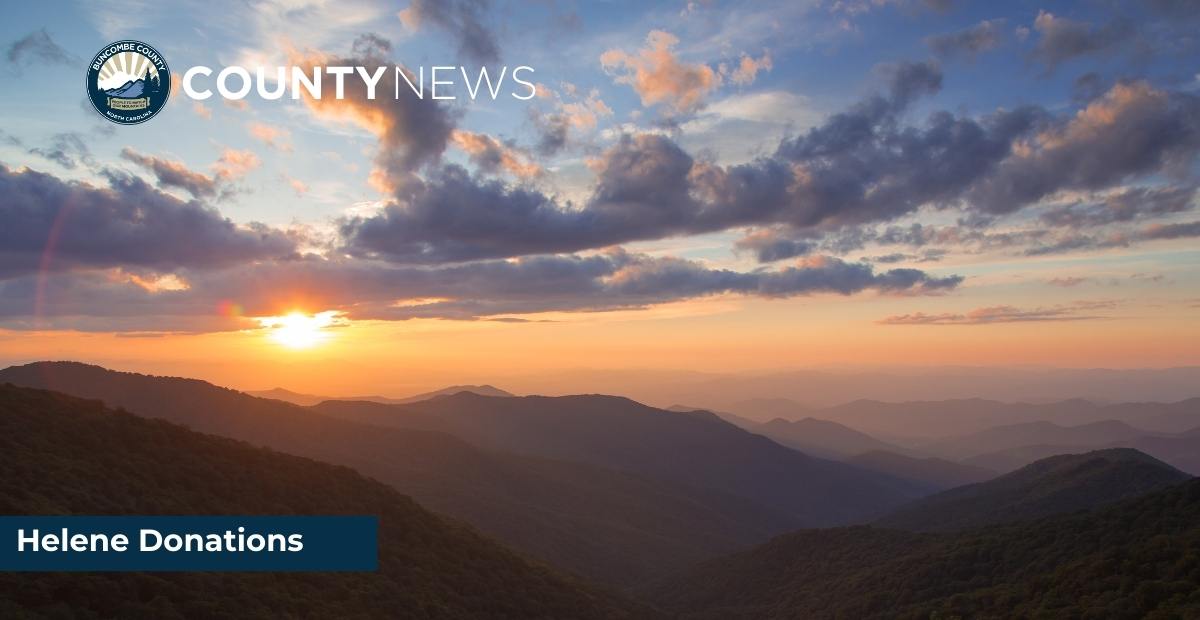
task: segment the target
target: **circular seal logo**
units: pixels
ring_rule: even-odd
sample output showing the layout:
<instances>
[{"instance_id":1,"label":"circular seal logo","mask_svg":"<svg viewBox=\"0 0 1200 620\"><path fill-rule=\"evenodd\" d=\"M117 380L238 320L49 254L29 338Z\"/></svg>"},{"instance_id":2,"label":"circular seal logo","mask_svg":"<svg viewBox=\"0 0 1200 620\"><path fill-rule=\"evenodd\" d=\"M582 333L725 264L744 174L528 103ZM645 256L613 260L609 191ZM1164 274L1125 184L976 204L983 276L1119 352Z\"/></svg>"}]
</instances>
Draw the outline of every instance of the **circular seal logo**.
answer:
<instances>
[{"instance_id":1,"label":"circular seal logo","mask_svg":"<svg viewBox=\"0 0 1200 620\"><path fill-rule=\"evenodd\" d=\"M91 103L100 114L112 122L125 125L142 123L156 115L168 101L171 85L171 74L164 57L150 45L136 40L122 40L106 46L96 54L89 66L85 84Z\"/></svg>"}]
</instances>

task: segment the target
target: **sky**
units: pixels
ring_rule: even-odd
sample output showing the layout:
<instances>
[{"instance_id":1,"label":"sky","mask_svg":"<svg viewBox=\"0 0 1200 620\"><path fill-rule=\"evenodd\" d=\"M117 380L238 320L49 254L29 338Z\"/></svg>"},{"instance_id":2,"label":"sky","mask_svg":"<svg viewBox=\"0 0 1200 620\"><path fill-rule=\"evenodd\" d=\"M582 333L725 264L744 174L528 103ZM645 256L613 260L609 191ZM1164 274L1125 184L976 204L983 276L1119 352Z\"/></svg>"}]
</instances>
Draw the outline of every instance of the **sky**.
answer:
<instances>
[{"instance_id":1,"label":"sky","mask_svg":"<svg viewBox=\"0 0 1200 620\"><path fill-rule=\"evenodd\" d=\"M1200 142L1200 6L1183 0L1054 2L931 0L603 2L465 0L196 2L122 1L14 4L0 27L0 69L10 86L0 95L0 363L72 358L124 369L198 376L248 390L281 385L310 393L395 393L580 368L750 372L835 365L1165 367L1200 364L1200 216L1196 213ZM161 52L177 77L190 67L344 65L531 69L537 96L470 99L458 82L452 99L368 97L352 82L344 97L192 101L176 83L164 111L140 126L116 126L94 112L79 85L90 59L108 43L143 40Z\"/></svg>"}]
</instances>

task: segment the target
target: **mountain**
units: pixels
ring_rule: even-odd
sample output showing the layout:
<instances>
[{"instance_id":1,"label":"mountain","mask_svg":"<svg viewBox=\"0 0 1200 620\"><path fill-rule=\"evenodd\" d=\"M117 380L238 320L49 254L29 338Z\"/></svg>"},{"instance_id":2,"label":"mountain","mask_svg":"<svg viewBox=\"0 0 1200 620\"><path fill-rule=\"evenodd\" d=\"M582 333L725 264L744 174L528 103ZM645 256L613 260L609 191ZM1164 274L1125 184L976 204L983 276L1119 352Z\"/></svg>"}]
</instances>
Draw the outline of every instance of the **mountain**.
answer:
<instances>
[{"instance_id":1,"label":"mountain","mask_svg":"<svg viewBox=\"0 0 1200 620\"><path fill-rule=\"evenodd\" d=\"M366 514L379 516L379 571L370 573L50 573L0 573L0 617L391 617L420 615L444 617L571 617L578 618L641 617L646 611L526 559L458 523L433 515L393 489L347 469L197 433L164 421L148 420L52 392L0 384L0 514L58 515L165 514L304 515Z\"/></svg>"},{"instance_id":2,"label":"mountain","mask_svg":"<svg viewBox=\"0 0 1200 620\"><path fill-rule=\"evenodd\" d=\"M809 417L793 421L777 418L751 429L784 445L809 454L825 458L841 459L871 451L895 451L896 447L838 423Z\"/></svg>"},{"instance_id":3,"label":"mountain","mask_svg":"<svg viewBox=\"0 0 1200 620\"><path fill-rule=\"evenodd\" d=\"M482 396L497 397L512 397L514 394L487 384L481 385L457 385L400 399L383 399L375 401L387 404L404 404L418 402L442 396L452 395L464 392Z\"/></svg>"},{"instance_id":4,"label":"mountain","mask_svg":"<svg viewBox=\"0 0 1200 620\"><path fill-rule=\"evenodd\" d=\"M490 536L566 570L621 587L677 570L703 559L761 542L802 522L792 516L729 494L659 481L581 463L526 457L484 450L446 433L371 426L334 418L284 402L257 398L196 380L123 373L77 363L35 363L0 370L0 382L45 388L103 401L142 416L161 418L198 430L354 468L404 492L432 510L464 520Z\"/></svg>"},{"instance_id":5,"label":"mountain","mask_svg":"<svg viewBox=\"0 0 1200 620\"><path fill-rule=\"evenodd\" d=\"M881 527L917 531L949 531L1036 518L1087 509L1143 494L1190 479L1189 475L1143 453L1129 449L1110 449L1077 454L1060 455L1041 460L1013 472L991 480L948 490L913 502L876 522Z\"/></svg>"},{"instance_id":6,"label":"mountain","mask_svg":"<svg viewBox=\"0 0 1200 620\"><path fill-rule=\"evenodd\" d=\"M134 81L128 81L120 87L103 91L108 95L113 97L134 98L142 96L145 86L145 81L140 78Z\"/></svg>"},{"instance_id":7,"label":"mountain","mask_svg":"<svg viewBox=\"0 0 1200 620\"><path fill-rule=\"evenodd\" d=\"M786 513L808 526L853 523L883 512L925 492L902 480L835 462L810 457L732 425L711 414L682 413L653 408L622 397L591 395L556 397L533 396L500 398L461 393L406 405L391 406L359 402L325 402L314 408L322 413L366 423L445 432L487 448L546 458L575 460L695 488L705 488L741 497Z\"/></svg>"},{"instance_id":8,"label":"mountain","mask_svg":"<svg viewBox=\"0 0 1200 620\"><path fill-rule=\"evenodd\" d=\"M703 408L683 405L673 405L666 408L667 411L686 413L701 413L711 415L744 429L752 431L762 423L734 414L722 411L711 411Z\"/></svg>"},{"instance_id":9,"label":"mountain","mask_svg":"<svg viewBox=\"0 0 1200 620\"><path fill-rule=\"evenodd\" d=\"M982 454L1035 445L1049 445L1082 448L1096 448L1147 435L1147 432L1117 420L1109 420L1074 426L1065 426L1043 421L1000 426L963 436L946 439L920 447L923 452L951 459L965 459Z\"/></svg>"},{"instance_id":10,"label":"mountain","mask_svg":"<svg viewBox=\"0 0 1200 620\"><path fill-rule=\"evenodd\" d=\"M1200 479L1090 512L1058 516L1036 521L955 533L925 534L867 527L807 530L783 536L749 551L709 561L683 575L647 588L644 595L680 619L747 620L854 618L1200 618Z\"/></svg>"},{"instance_id":11,"label":"mountain","mask_svg":"<svg viewBox=\"0 0 1200 620\"><path fill-rule=\"evenodd\" d=\"M1200 432L1194 431L1172 436L1145 436L1120 442L1121 446L1137 449L1148 453L1181 470L1193 475L1200 475Z\"/></svg>"},{"instance_id":12,"label":"mountain","mask_svg":"<svg viewBox=\"0 0 1200 620\"><path fill-rule=\"evenodd\" d=\"M939 490L980 482L996 477L998 472L990 469L934 457L920 458L888 451L877 450L860 454L845 460L845 462L870 470L885 473Z\"/></svg>"},{"instance_id":13,"label":"mountain","mask_svg":"<svg viewBox=\"0 0 1200 620\"><path fill-rule=\"evenodd\" d=\"M826 418L810 408L828 407L860 399L898 403L916 401L938 401L973 398L1031 403L1049 403L1082 397L1097 403L1144 401L1167 403L1200 397L1200 366L1172 368L1118 369L1078 369L1035 367L988 367L935 366L922 368L910 366L873 369L835 368L759 373L706 373L637 369L621 371L570 370L550 371L510 379L526 393L566 393L586 390L624 394L642 402L661 404L685 402L744 415L750 413L737 408L741 401L766 398L791 400L804 408L798 416L772 413L758 419L810 417ZM1077 424L1115 416L1105 415L1091 420L1070 420L1062 423ZM871 429L850 425L875 436L887 438ZM1176 432L1184 429L1153 429Z\"/></svg>"},{"instance_id":14,"label":"mountain","mask_svg":"<svg viewBox=\"0 0 1200 620\"><path fill-rule=\"evenodd\" d=\"M300 393L277 387L269 390L251 391L245 392L255 397L275 399L303 406L311 406L327 400L343 400L366 401L388 404L402 404L421 401L439 396L455 394L461 392L470 392L487 396L507 397L513 394L490 385L457 385L430 392L423 393L403 398L390 398L376 395L370 396L340 397L342 398Z\"/></svg>"},{"instance_id":15,"label":"mountain","mask_svg":"<svg viewBox=\"0 0 1200 620\"><path fill-rule=\"evenodd\" d=\"M1078 447L1047 444L1035 444L989 452L963 459L961 462L967 465L986 468L1002 473L1008 473L1037 461L1057 455L1078 452Z\"/></svg>"},{"instance_id":16,"label":"mountain","mask_svg":"<svg viewBox=\"0 0 1200 620\"><path fill-rule=\"evenodd\" d=\"M1181 433L1200 426L1200 398L1193 398L1173 403L1141 402L1137 403L1122 403L1105 406L1101 411L1106 418L1123 420L1141 428L1156 432L1167 433Z\"/></svg>"},{"instance_id":17,"label":"mountain","mask_svg":"<svg viewBox=\"0 0 1200 620\"><path fill-rule=\"evenodd\" d=\"M740 401L731 404L729 408L741 416L763 422L779 418L786 420L796 420L810 415L810 408L796 401L785 398L752 398Z\"/></svg>"},{"instance_id":18,"label":"mountain","mask_svg":"<svg viewBox=\"0 0 1200 620\"><path fill-rule=\"evenodd\" d=\"M1078 451L1081 447L1094 448L1124 447L1142 451L1176 468L1193 475L1200 475L1200 435L1193 433L1183 433L1176 435L1142 435L1110 442L1095 442L1088 446L1053 444L1036 444L1003 449L962 459L964 463L989 468L1001 472L1011 471L1037 460L1054 455Z\"/></svg>"},{"instance_id":19,"label":"mountain","mask_svg":"<svg viewBox=\"0 0 1200 620\"><path fill-rule=\"evenodd\" d=\"M330 398L324 396L300 393L277 387L269 390L251 391L245 392L252 396L260 398L278 400L302 406L310 406L326 400L330 400Z\"/></svg>"},{"instance_id":20,"label":"mountain","mask_svg":"<svg viewBox=\"0 0 1200 620\"><path fill-rule=\"evenodd\" d=\"M813 410L807 415L838 422L876 437L894 441L921 443L980 432L994 427L1044 421L1064 426L1079 426L1098 422L1116 420L1149 432L1176 433L1200 426L1200 397L1168 404L1151 402L1104 404L1081 399L1062 400L1044 403L1009 403L975 398L937 401L886 402L870 400L859 400L831 407Z\"/></svg>"}]
</instances>

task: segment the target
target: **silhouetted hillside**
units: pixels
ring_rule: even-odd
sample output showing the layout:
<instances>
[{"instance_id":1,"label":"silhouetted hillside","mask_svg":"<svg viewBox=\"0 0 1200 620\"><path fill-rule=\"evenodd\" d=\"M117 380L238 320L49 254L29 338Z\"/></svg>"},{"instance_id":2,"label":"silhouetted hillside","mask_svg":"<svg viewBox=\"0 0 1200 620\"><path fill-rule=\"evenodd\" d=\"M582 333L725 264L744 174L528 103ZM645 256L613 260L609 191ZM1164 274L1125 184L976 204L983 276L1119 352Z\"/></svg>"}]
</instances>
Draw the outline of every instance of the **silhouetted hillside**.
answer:
<instances>
[{"instance_id":1,"label":"silhouetted hillside","mask_svg":"<svg viewBox=\"0 0 1200 620\"><path fill-rule=\"evenodd\" d=\"M947 531L1031 519L1092 508L1143 494L1187 480L1190 476L1141 452L1129 449L1110 449L1078 454L1068 454L1047 458L995 479L950 490L917 500L878 521L877 526L916 531Z\"/></svg>"},{"instance_id":2,"label":"silhouetted hillside","mask_svg":"<svg viewBox=\"0 0 1200 620\"><path fill-rule=\"evenodd\" d=\"M647 590L649 598L686 619L757 620L847 618L1200 618L1200 481L1195 480L1093 512L1054 517L1032 522L947 534L923 534L867 527L803 531L783 536L752 550L707 562L681 577Z\"/></svg>"},{"instance_id":3,"label":"silhouetted hillside","mask_svg":"<svg viewBox=\"0 0 1200 620\"><path fill-rule=\"evenodd\" d=\"M105 409L99 402L81 400L50 392L0 385L0 513L57 515L148 514L367 514L379 516L379 571L372 573L153 573L0 573L0 616L193 618L499 617L598 618L641 616L633 606L527 560L459 524L433 515L393 489L344 468L256 448L227 439L198 434L175 425Z\"/></svg>"},{"instance_id":4,"label":"silhouetted hillside","mask_svg":"<svg viewBox=\"0 0 1200 620\"><path fill-rule=\"evenodd\" d=\"M891 451L897 447L835 422L808 417L793 421L777 418L756 427L750 430L764 435L784 445L811 455L825 458L842 459L867 452L884 450Z\"/></svg>"},{"instance_id":5,"label":"silhouetted hillside","mask_svg":"<svg viewBox=\"0 0 1200 620\"><path fill-rule=\"evenodd\" d=\"M924 458L914 457L887 451L872 451L849 458L846 462L866 469L886 473L940 490L988 480L997 476L998 472L986 468L969 465L934 457Z\"/></svg>"},{"instance_id":6,"label":"silhouetted hillside","mask_svg":"<svg viewBox=\"0 0 1200 620\"><path fill-rule=\"evenodd\" d=\"M445 433L371 426L330 417L280 401L261 399L199 381L116 372L77 363L40 363L0 370L0 382L55 389L83 397L98 399L140 415L162 418L202 431L226 436L283 451L352 467L413 496L426 507L464 520L491 536L558 566L594 579L622 586L636 584L709 557L752 545L800 525L798 519L729 494L671 484L585 464L518 456L483 450Z\"/></svg>"},{"instance_id":7,"label":"silhouetted hillside","mask_svg":"<svg viewBox=\"0 0 1200 620\"><path fill-rule=\"evenodd\" d=\"M409 405L389 406L358 402L327 402L316 406L317 411L363 422L442 431L494 449L558 459L571 459L699 488L710 488L784 511L807 525L845 524L876 515L926 491L896 478L805 455L737 427L710 414L680 413L649 407L622 397L594 396L488 398L465 392Z\"/></svg>"}]
</instances>

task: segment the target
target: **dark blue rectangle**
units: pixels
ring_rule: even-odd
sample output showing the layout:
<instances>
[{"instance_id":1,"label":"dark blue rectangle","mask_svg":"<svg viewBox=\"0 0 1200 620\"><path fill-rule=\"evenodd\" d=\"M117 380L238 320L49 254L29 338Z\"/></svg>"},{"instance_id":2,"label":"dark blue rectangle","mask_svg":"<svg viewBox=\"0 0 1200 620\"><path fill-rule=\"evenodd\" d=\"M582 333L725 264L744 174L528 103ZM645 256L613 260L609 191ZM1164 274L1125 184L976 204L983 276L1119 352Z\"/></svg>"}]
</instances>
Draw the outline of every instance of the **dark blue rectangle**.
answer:
<instances>
[{"instance_id":1,"label":"dark blue rectangle","mask_svg":"<svg viewBox=\"0 0 1200 620\"><path fill-rule=\"evenodd\" d=\"M378 521L375 516L0 516L0 571L375 571L378 565L377 537ZM76 534L86 535L86 550L62 550L61 540L54 552L45 547L47 533L60 538L65 527L69 544ZM200 535L206 547L216 542L204 535L214 534L220 537L220 550L196 550L197 539L187 534ZM128 537L127 550L116 551L111 544L118 533ZM92 535L106 535L111 546L105 551L97 538L93 551ZM262 536L272 550L251 551L259 541L255 536ZM152 534L146 534L147 551L142 549L143 529L161 533L161 541ZM192 545L190 549L169 550L178 542ZM34 529L38 531L38 551L30 541ZM23 552L19 547L22 530L26 541ZM148 550L156 541L161 543L157 550Z\"/></svg>"}]
</instances>

